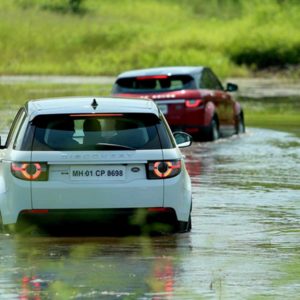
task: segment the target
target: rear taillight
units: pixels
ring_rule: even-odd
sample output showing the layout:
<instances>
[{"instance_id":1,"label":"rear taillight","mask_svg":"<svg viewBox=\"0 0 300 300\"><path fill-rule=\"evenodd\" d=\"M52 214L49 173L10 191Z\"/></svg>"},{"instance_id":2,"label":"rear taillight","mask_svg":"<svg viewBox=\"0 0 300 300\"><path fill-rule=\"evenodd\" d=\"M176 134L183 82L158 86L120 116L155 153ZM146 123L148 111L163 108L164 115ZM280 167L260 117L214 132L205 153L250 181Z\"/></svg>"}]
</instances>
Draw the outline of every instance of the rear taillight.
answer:
<instances>
[{"instance_id":1,"label":"rear taillight","mask_svg":"<svg viewBox=\"0 0 300 300\"><path fill-rule=\"evenodd\" d=\"M17 178L24 180L35 181L47 181L48 179L48 168L47 163L35 162L15 162L11 163L11 171L13 175Z\"/></svg>"},{"instance_id":2,"label":"rear taillight","mask_svg":"<svg viewBox=\"0 0 300 300\"><path fill-rule=\"evenodd\" d=\"M186 100L185 102L185 106L188 108L196 108L201 106L203 102L201 99L194 99L192 100Z\"/></svg>"},{"instance_id":3,"label":"rear taillight","mask_svg":"<svg viewBox=\"0 0 300 300\"><path fill-rule=\"evenodd\" d=\"M154 161L148 162L148 179L161 179L170 178L178 175L181 171L181 160L171 160L169 161Z\"/></svg>"}]
</instances>

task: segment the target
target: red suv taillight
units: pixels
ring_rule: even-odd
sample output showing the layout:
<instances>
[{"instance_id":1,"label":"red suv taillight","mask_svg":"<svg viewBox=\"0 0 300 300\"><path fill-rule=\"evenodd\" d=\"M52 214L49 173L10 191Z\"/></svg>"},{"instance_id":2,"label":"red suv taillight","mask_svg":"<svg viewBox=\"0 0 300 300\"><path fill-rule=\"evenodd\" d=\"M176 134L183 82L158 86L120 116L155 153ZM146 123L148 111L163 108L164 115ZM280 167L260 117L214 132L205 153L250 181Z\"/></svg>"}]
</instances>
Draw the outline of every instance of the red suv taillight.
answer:
<instances>
[{"instance_id":1,"label":"red suv taillight","mask_svg":"<svg viewBox=\"0 0 300 300\"><path fill-rule=\"evenodd\" d=\"M12 162L11 165L11 171L13 175L17 178L24 180L35 181L47 181L48 179L48 168L47 163L35 162Z\"/></svg>"},{"instance_id":2,"label":"red suv taillight","mask_svg":"<svg viewBox=\"0 0 300 300\"><path fill-rule=\"evenodd\" d=\"M148 173L148 179L162 179L174 177L178 175L181 171L181 160L172 160L168 161L154 161L148 162L148 170L147 175Z\"/></svg>"},{"instance_id":3,"label":"red suv taillight","mask_svg":"<svg viewBox=\"0 0 300 300\"><path fill-rule=\"evenodd\" d=\"M188 108L193 108L200 107L202 104L204 102L200 99L194 99L190 100L186 100L185 102L185 106Z\"/></svg>"}]
</instances>

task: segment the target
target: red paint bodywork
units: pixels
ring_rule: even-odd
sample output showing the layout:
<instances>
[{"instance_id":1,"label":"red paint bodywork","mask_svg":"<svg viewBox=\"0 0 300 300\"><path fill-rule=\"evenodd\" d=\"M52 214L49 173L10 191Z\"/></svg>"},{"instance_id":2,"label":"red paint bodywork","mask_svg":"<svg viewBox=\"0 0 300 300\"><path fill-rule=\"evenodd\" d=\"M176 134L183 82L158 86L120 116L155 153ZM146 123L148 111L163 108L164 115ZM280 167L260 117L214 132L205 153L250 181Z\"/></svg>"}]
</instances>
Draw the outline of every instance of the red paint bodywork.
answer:
<instances>
[{"instance_id":1,"label":"red paint bodywork","mask_svg":"<svg viewBox=\"0 0 300 300\"><path fill-rule=\"evenodd\" d=\"M210 126L209 125L215 113L219 116L220 128L222 131L222 126L230 126L234 130L236 122L236 116L241 112L241 108L240 104L233 100L230 94L224 91L196 90L181 90L179 91L169 92L154 94L156 93L127 93L117 94L114 96L119 96L133 98L146 98L153 99L158 104L168 104L168 113L165 115L170 127L181 128L190 133L195 133L201 131L202 127ZM201 100L200 104L196 107L187 107L185 103L189 100Z\"/></svg>"}]
</instances>

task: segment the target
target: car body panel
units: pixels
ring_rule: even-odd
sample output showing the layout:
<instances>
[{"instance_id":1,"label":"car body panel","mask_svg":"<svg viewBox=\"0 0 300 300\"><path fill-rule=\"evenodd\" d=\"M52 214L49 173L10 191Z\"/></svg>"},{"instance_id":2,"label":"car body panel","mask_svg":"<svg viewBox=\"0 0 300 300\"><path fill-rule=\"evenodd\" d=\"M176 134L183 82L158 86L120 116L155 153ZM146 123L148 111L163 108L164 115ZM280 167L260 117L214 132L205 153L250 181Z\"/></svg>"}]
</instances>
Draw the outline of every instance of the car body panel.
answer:
<instances>
[{"instance_id":1,"label":"car body panel","mask_svg":"<svg viewBox=\"0 0 300 300\"><path fill-rule=\"evenodd\" d=\"M1 183L2 181L0 192L0 206L2 214L3 221L9 223L15 223L18 216L18 212L23 210L31 208L31 182L27 181L19 180L12 175L10 170L12 161L30 161L31 152L17 151L13 151L1 150L5 152L1 164Z\"/></svg>"},{"instance_id":2,"label":"car body panel","mask_svg":"<svg viewBox=\"0 0 300 300\"><path fill-rule=\"evenodd\" d=\"M142 76L146 76L157 75L157 74L161 75L168 74L166 75L185 74L192 74L196 77L198 73L202 71L204 67L198 66L175 66L173 67L157 67L145 69L139 69L128 71L123 72L122 74L118 75L118 78L131 77Z\"/></svg>"},{"instance_id":3,"label":"car body panel","mask_svg":"<svg viewBox=\"0 0 300 300\"><path fill-rule=\"evenodd\" d=\"M143 150L139 151L105 151L89 152L88 154L72 152L62 154L60 153L47 154L49 167L49 178L47 182L32 182L32 203L34 209L48 208L53 209L73 208L75 209L82 208L83 204L85 208L121 208L144 207L154 207L163 205L163 182L159 180L147 180L145 165L148 160L162 160L162 150ZM118 169L119 166L124 166L126 173L126 178L122 180L106 180L97 177L80 181L75 178L71 178L72 172L71 167L81 167L85 170L91 170L96 165L100 170L106 166L114 166ZM40 153L33 153L32 158L33 161L45 161ZM55 188L55 198L51 191ZM138 172L131 170L139 168ZM147 193L145 193L145 184L147 187Z\"/></svg>"},{"instance_id":4,"label":"car body panel","mask_svg":"<svg viewBox=\"0 0 300 300\"><path fill-rule=\"evenodd\" d=\"M182 172L178 176L168 179L164 179L164 207L177 207L177 211L176 209L178 219L185 220L189 217L192 207L192 190L191 181L189 180L189 176L183 159L182 162ZM164 159L170 160L175 159L182 156L179 150L175 155L175 152L171 150L167 150L163 150L164 154ZM188 205L182 205L182 201L188 201Z\"/></svg>"},{"instance_id":5,"label":"car body panel","mask_svg":"<svg viewBox=\"0 0 300 300\"><path fill-rule=\"evenodd\" d=\"M137 113L152 113L158 116L159 113L155 104L151 101L147 101L141 102L135 99L127 99L125 103L119 102L117 107L115 104L115 99L111 98L99 97L89 97L88 99L85 97L66 97L64 98L55 98L47 100L43 99L39 99L31 101L27 103L26 108L30 117L30 122L36 115L49 114L54 114L67 113L71 114L86 113L107 113L111 112L118 113L127 113L133 111ZM92 105L95 99L96 106L94 108ZM76 101L76 105L73 105L74 101Z\"/></svg>"}]
</instances>

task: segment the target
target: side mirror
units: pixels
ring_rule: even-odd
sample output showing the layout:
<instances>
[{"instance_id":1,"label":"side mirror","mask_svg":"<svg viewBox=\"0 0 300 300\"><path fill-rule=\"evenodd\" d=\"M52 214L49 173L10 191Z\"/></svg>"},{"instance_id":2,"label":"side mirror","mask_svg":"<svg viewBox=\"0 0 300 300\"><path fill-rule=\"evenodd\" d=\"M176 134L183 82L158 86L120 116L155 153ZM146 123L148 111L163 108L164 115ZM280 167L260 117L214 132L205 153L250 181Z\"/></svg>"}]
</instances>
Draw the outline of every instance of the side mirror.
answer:
<instances>
[{"instance_id":1,"label":"side mirror","mask_svg":"<svg viewBox=\"0 0 300 300\"><path fill-rule=\"evenodd\" d=\"M234 92L238 90L238 85L231 83L227 83L226 87L226 91L230 92Z\"/></svg>"},{"instance_id":2,"label":"side mirror","mask_svg":"<svg viewBox=\"0 0 300 300\"><path fill-rule=\"evenodd\" d=\"M184 132L176 131L178 132L173 132L173 135L175 139L176 143L179 148L183 148L191 146L192 142L192 137L188 134Z\"/></svg>"}]
</instances>

